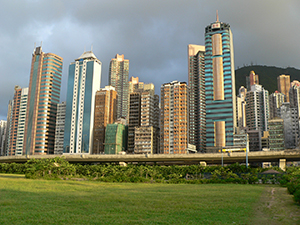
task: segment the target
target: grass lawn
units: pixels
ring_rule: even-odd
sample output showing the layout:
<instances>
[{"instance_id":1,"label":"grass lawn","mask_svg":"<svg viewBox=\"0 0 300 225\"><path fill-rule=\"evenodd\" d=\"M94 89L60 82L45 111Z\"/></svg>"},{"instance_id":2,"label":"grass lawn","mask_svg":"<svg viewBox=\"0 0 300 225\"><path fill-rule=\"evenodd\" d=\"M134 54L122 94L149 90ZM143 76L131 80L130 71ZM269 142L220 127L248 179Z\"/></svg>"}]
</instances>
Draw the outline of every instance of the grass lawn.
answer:
<instances>
[{"instance_id":1,"label":"grass lawn","mask_svg":"<svg viewBox=\"0 0 300 225\"><path fill-rule=\"evenodd\" d=\"M222 184L215 184L195 185L181 184L103 183L88 181L76 181L30 180L17 175L8 175L0 174L0 224L119 224L256 224L262 221L268 221L268 225L272 219L280 224L280 217L272 217L268 201L283 189L277 186ZM298 224L297 216L300 209L292 200L291 195L286 195L291 202L288 206L297 215L281 224ZM273 200L273 205L277 203Z\"/></svg>"}]
</instances>

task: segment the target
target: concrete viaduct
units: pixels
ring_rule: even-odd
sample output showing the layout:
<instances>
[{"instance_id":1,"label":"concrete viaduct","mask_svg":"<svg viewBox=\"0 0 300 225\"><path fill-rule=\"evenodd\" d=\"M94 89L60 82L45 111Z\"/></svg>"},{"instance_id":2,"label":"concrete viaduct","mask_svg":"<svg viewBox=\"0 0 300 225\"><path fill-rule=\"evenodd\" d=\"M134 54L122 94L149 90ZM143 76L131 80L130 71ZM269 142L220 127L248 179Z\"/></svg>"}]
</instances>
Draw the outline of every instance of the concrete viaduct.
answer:
<instances>
[{"instance_id":1,"label":"concrete viaduct","mask_svg":"<svg viewBox=\"0 0 300 225\"><path fill-rule=\"evenodd\" d=\"M200 162L204 162L208 165L213 164L221 164L223 159L224 164L229 164L237 162L242 163L246 162L246 152L232 152L230 153L206 153L184 154L136 154L114 155L101 155L79 154L50 155L41 155L7 156L0 157L0 163L10 163L14 162L19 163L24 163L28 160L34 158L39 159L46 158L65 157L66 160L72 163L150 163L157 163L158 165L171 164L179 164L183 165L194 164L199 164ZM261 162L279 162L279 166L284 169L287 161L300 161L300 150L286 150L284 151L266 151L248 152L248 163Z\"/></svg>"}]
</instances>

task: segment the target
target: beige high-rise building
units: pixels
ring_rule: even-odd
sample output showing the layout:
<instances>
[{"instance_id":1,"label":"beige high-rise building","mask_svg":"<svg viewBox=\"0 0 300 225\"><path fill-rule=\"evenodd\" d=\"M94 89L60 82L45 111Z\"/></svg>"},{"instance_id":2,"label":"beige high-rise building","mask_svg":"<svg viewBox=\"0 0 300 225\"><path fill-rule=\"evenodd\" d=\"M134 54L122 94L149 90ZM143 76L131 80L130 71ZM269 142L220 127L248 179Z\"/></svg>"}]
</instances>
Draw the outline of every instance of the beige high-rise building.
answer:
<instances>
[{"instance_id":1,"label":"beige high-rise building","mask_svg":"<svg viewBox=\"0 0 300 225\"><path fill-rule=\"evenodd\" d=\"M280 75L279 77L278 75L277 81L278 87L278 91L286 96L286 100L284 101L289 102L289 97L290 81L290 76L288 75Z\"/></svg>"},{"instance_id":2,"label":"beige high-rise building","mask_svg":"<svg viewBox=\"0 0 300 225\"><path fill-rule=\"evenodd\" d=\"M236 99L237 105L236 110L237 108L237 125L239 129L240 130L245 127L246 127L246 97L247 89L243 86L241 86L239 90L239 95Z\"/></svg>"},{"instance_id":3,"label":"beige high-rise building","mask_svg":"<svg viewBox=\"0 0 300 225\"><path fill-rule=\"evenodd\" d=\"M144 82L140 82L139 79L139 77L131 77L129 83L129 94L136 92L142 92L147 90L151 90L154 93L155 92L155 88L153 83L145 84Z\"/></svg>"},{"instance_id":4,"label":"beige high-rise building","mask_svg":"<svg viewBox=\"0 0 300 225\"><path fill-rule=\"evenodd\" d=\"M188 88L186 82L173 81L173 82L163 84L161 87L161 132L161 146L160 153L167 154L183 154L187 152L188 142L188 121L189 117L188 108Z\"/></svg>"},{"instance_id":5,"label":"beige high-rise building","mask_svg":"<svg viewBox=\"0 0 300 225\"><path fill-rule=\"evenodd\" d=\"M107 124L111 124L115 122L117 118L117 93L114 87L110 86L106 86L106 87L96 92L95 101L94 127L94 134L93 139L94 137L93 146L93 154L97 154L104 153L105 132Z\"/></svg>"},{"instance_id":6,"label":"beige high-rise building","mask_svg":"<svg viewBox=\"0 0 300 225\"><path fill-rule=\"evenodd\" d=\"M127 118L128 114L129 94L129 85L128 81L129 73L129 61L128 59L124 59L124 55L123 54L121 55L117 54L110 62L109 75L109 85L115 87L118 96L117 117L117 118L122 117Z\"/></svg>"}]
</instances>

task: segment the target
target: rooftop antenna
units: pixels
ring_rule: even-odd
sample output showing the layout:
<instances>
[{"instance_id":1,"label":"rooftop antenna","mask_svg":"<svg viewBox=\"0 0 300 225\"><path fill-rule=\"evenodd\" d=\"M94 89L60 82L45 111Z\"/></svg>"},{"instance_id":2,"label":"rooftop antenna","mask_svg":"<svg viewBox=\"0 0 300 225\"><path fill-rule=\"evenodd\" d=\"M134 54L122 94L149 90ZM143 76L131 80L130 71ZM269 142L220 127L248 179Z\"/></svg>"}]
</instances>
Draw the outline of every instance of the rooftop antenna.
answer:
<instances>
[{"instance_id":1,"label":"rooftop antenna","mask_svg":"<svg viewBox=\"0 0 300 225\"><path fill-rule=\"evenodd\" d=\"M93 50L93 43L91 46L91 53Z\"/></svg>"},{"instance_id":2,"label":"rooftop antenna","mask_svg":"<svg viewBox=\"0 0 300 225\"><path fill-rule=\"evenodd\" d=\"M219 22L218 10L216 10L216 22Z\"/></svg>"}]
</instances>

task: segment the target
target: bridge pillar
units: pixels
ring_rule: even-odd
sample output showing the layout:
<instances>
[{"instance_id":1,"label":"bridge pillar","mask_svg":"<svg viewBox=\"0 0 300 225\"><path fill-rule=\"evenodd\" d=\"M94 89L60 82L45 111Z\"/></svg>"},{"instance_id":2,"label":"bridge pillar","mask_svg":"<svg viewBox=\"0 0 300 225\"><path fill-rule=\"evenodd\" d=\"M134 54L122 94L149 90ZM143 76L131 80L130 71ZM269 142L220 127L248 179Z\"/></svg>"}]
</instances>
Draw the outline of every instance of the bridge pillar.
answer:
<instances>
[{"instance_id":1,"label":"bridge pillar","mask_svg":"<svg viewBox=\"0 0 300 225\"><path fill-rule=\"evenodd\" d=\"M286 169L286 159L279 159L279 168L280 168L285 171Z\"/></svg>"},{"instance_id":2,"label":"bridge pillar","mask_svg":"<svg viewBox=\"0 0 300 225\"><path fill-rule=\"evenodd\" d=\"M119 162L120 167L121 166L125 166L126 168L127 164L126 162Z\"/></svg>"},{"instance_id":3,"label":"bridge pillar","mask_svg":"<svg viewBox=\"0 0 300 225\"><path fill-rule=\"evenodd\" d=\"M200 165L203 166L207 166L207 165L206 161L200 161Z\"/></svg>"}]
</instances>

